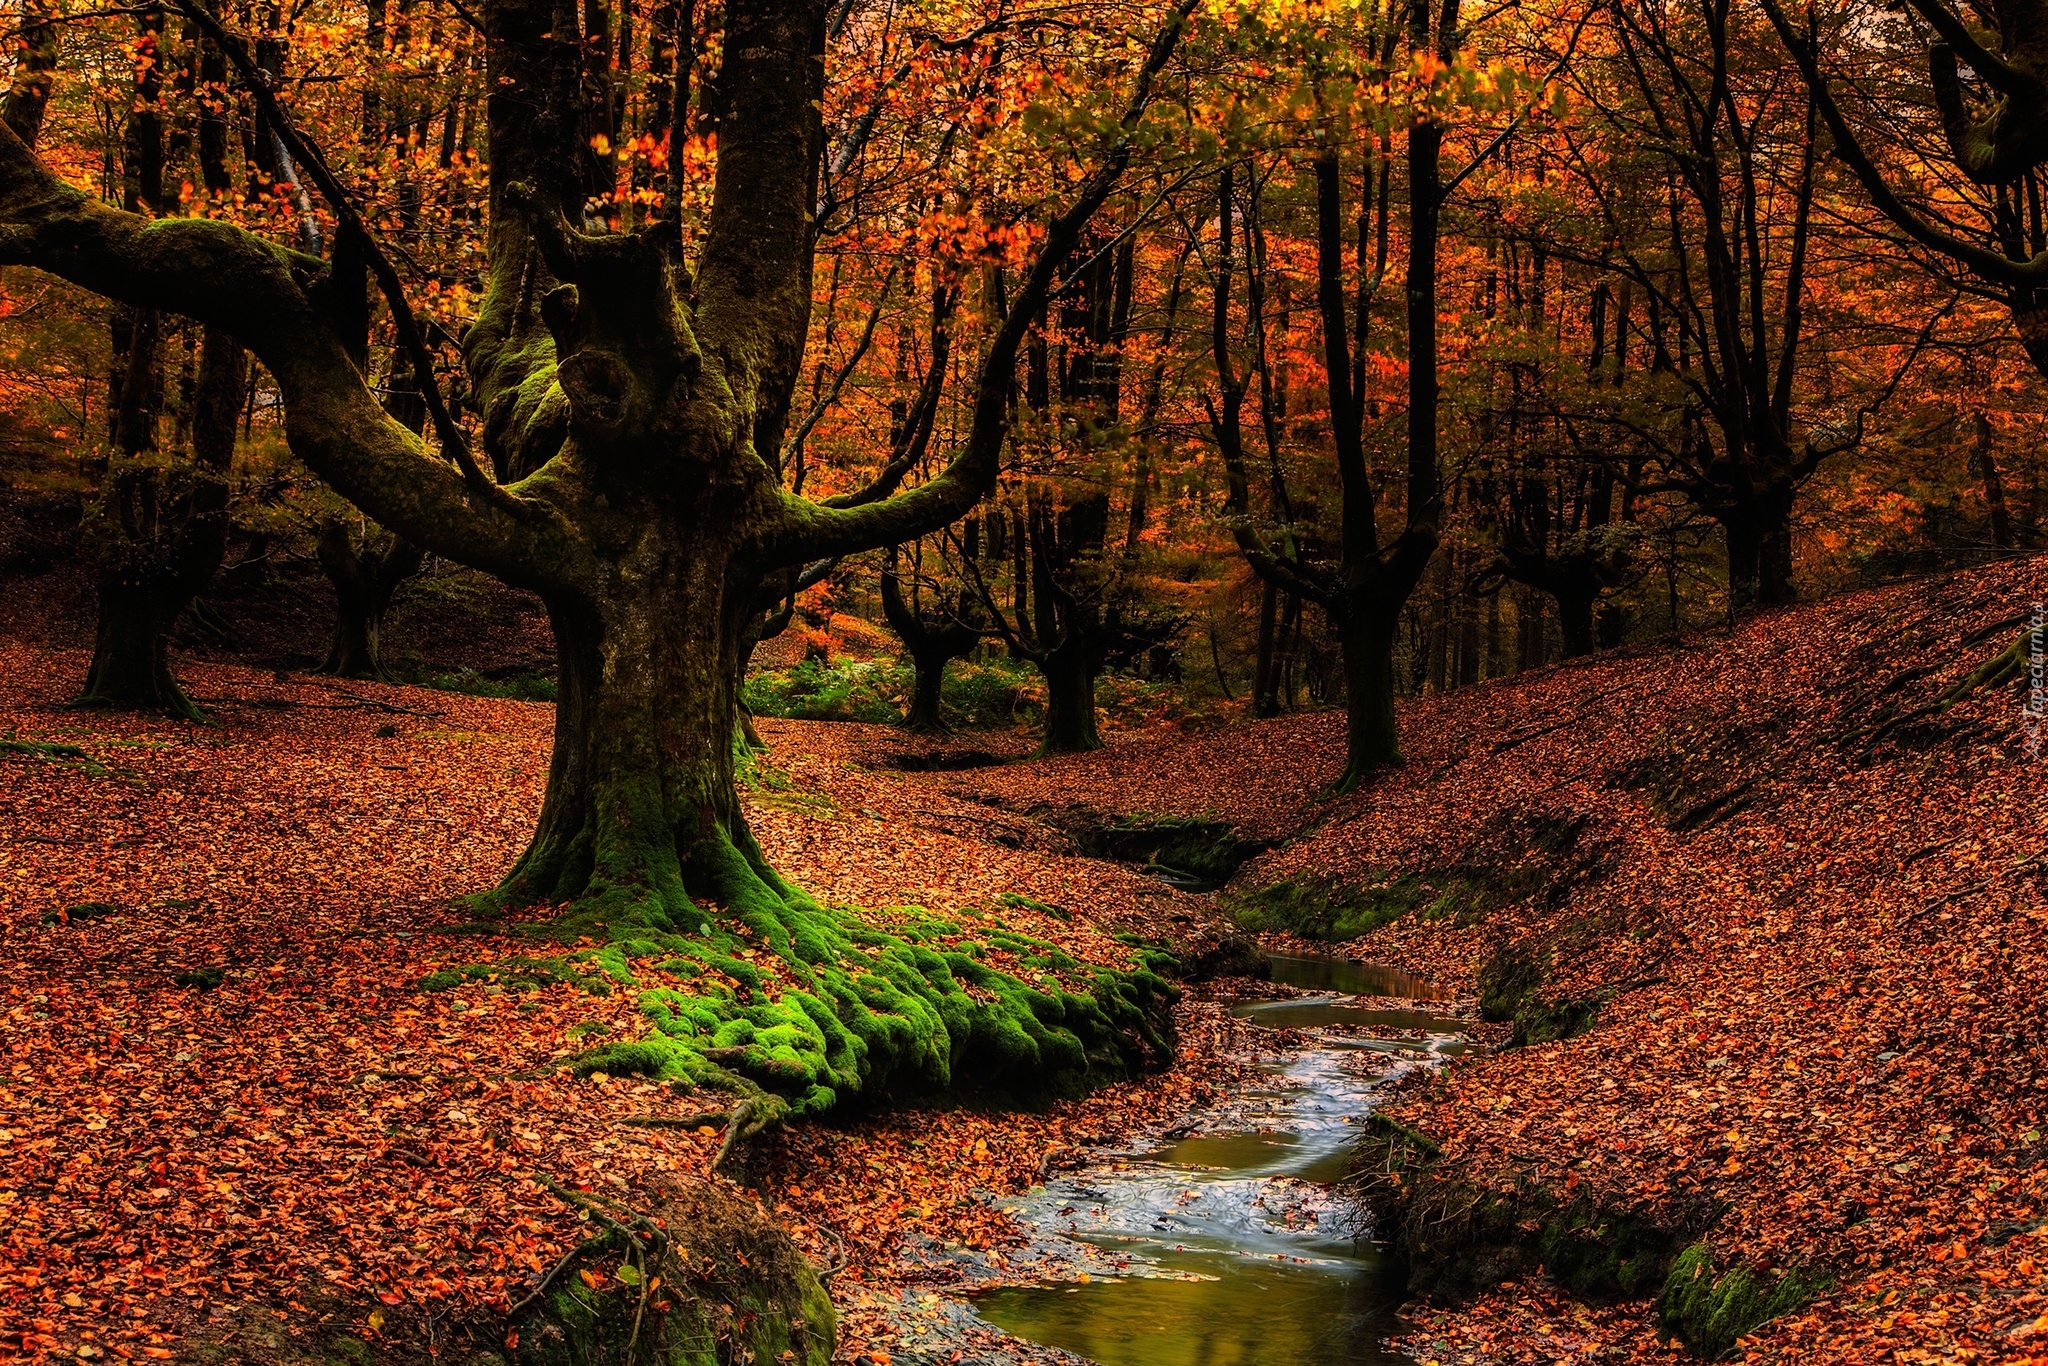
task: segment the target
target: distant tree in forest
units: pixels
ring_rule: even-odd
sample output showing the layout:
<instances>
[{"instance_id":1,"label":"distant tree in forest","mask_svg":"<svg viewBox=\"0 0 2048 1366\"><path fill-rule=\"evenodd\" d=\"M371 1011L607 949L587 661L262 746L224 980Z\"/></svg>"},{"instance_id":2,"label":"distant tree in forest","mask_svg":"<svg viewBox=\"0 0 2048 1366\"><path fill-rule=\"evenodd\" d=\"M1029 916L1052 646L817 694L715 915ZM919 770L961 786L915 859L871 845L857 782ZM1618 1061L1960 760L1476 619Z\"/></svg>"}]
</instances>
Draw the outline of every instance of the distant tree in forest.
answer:
<instances>
[{"instance_id":1,"label":"distant tree in forest","mask_svg":"<svg viewBox=\"0 0 2048 1366\"><path fill-rule=\"evenodd\" d=\"M879 581L884 620L902 642L913 669L913 685L903 720L905 728L918 733L943 734L948 728L940 711L946 666L973 653L987 631L979 604L964 585L926 577L922 555L903 553L903 546L890 546ZM979 555L979 521L968 519L958 552L969 559ZM905 567L908 571L909 589L905 590ZM935 549L932 559L939 560L941 552Z\"/></svg>"},{"instance_id":2,"label":"distant tree in forest","mask_svg":"<svg viewBox=\"0 0 2048 1366\"><path fill-rule=\"evenodd\" d=\"M1346 148L1334 127L1312 127L1305 155L1312 178L1316 289L1329 429L1341 502L1335 541L1325 549L1299 533L1285 484L1265 353L1264 282L1260 225L1244 213L1230 169L1221 178L1217 201L1212 342L1217 387L1209 418L1227 473L1226 507L1238 546L1256 573L1292 598L1316 603L1328 616L1342 646L1347 724L1346 761L1333 790L1349 790L1376 766L1399 761L1395 660L1404 608L1439 544L1444 507L1439 451L1438 253L1446 191L1442 155L1445 127L1430 78L1406 111L1407 255L1404 272L1407 366L1405 457L1396 527L1381 531L1381 497L1365 448L1367 338L1377 289L1386 272L1392 150L1373 136L1354 138L1363 151L1354 217L1345 211ZM1422 1L1376 14L1358 41L1363 69L1384 79L1404 47L1415 71L1451 73L1464 38L1458 0L1446 0L1440 9ZM1254 524L1242 410L1255 371L1260 382L1261 414L1269 454L1272 536ZM1245 256L1252 365L1240 366L1232 338L1233 275L1240 250Z\"/></svg>"},{"instance_id":3,"label":"distant tree in forest","mask_svg":"<svg viewBox=\"0 0 2048 1366\"><path fill-rule=\"evenodd\" d=\"M1941 0L1909 0L1908 7L1934 34L1924 42L1926 85L1933 107L1918 106L1922 87L1916 79L1894 80L1881 123L1865 117L1860 128L1840 102L1821 62L1825 48L1819 13L1809 8L1805 25L1795 25L1777 0L1763 0L1763 9L1801 71L1841 158L1865 188L1876 208L1911 241L1958 265L2003 299L2025 351L2039 373L2048 376L2048 213L2044 213L2044 181L2048 181L2048 82L2039 74L2048 55L2048 26L2039 3L2002 4L1970 13L1991 23L1982 28ZM1994 545L2010 549L2016 542L1988 418L1980 406L1972 415L1970 461L1988 510ZM1862 5L1847 5L1829 16L1830 39L1845 49L1870 45L1870 16ZM1923 172L1936 155L1914 116L1934 122L1956 175L1929 186ZM1882 59L1922 44L1920 32L1900 36L1884 23ZM1869 148L1902 153L1914 176L1889 176Z\"/></svg>"}]
</instances>

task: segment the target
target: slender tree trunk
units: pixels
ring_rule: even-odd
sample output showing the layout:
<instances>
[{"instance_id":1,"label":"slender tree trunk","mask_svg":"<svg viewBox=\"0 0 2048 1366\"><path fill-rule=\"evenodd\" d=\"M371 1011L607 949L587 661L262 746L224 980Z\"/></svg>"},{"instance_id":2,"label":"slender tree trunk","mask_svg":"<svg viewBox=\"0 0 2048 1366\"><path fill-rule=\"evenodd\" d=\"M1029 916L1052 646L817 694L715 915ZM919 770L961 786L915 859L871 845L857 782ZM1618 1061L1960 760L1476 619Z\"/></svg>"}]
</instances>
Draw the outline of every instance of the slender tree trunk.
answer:
<instances>
[{"instance_id":1,"label":"slender tree trunk","mask_svg":"<svg viewBox=\"0 0 2048 1366\"><path fill-rule=\"evenodd\" d=\"M1481 676L1480 622L1476 604L1471 594L1463 590L1469 571L1469 557L1459 556L1451 560L1451 581L1459 630L1456 676L1457 686L1466 687L1476 683Z\"/></svg>"},{"instance_id":2,"label":"slender tree trunk","mask_svg":"<svg viewBox=\"0 0 2048 1366\"><path fill-rule=\"evenodd\" d=\"M1084 651L1068 643L1051 651L1040 665L1047 683L1047 709L1041 754L1085 752L1100 748L1094 693L1096 670Z\"/></svg>"},{"instance_id":3,"label":"slender tree trunk","mask_svg":"<svg viewBox=\"0 0 2048 1366\"><path fill-rule=\"evenodd\" d=\"M2016 544L2000 473L1993 451L1993 430L1985 413L1979 412L1974 415L1974 455L1982 485L1994 545L2002 549L2011 549Z\"/></svg>"},{"instance_id":4,"label":"slender tree trunk","mask_svg":"<svg viewBox=\"0 0 2048 1366\"><path fill-rule=\"evenodd\" d=\"M1278 589L1269 578L1263 581L1259 612L1253 693L1253 715L1259 717L1269 717L1278 714L1275 660L1275 640L1278 612Z\"/></svg>"},{"instance_id":5,"label":"slender tree trunk","mask_svg":"<svg viewBox=\"0 0 2048 1366\"><path fill-rule=\"evenodd\" d=\"M1517 597L1518 619L1519 671L1527 671L1540 667L1544 661L1543 595L1524 584Z\"/></svg>"}]
</instances>

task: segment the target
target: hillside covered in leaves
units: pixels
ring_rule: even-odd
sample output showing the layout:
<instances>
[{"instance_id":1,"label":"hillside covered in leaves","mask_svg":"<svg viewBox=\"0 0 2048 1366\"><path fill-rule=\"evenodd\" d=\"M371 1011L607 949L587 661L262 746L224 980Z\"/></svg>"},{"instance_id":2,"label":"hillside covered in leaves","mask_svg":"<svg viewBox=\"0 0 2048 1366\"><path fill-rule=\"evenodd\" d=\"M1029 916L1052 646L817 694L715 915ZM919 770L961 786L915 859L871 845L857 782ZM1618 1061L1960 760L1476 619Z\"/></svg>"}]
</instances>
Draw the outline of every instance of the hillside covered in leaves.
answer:
<instances>
[{"instance_id":1,"label":"hillside covered in leaves","mask_svg":"<svg viewBox=\"0 0 2048 1366\"><path fill-rule=\"evenodd\" d=\"M936 750L877 726L773 721L746 801L777 862L827 901L921 908L1076 963L1127 964L1133 942L1169 942L1191 963L1244 922L1277 946L1341 934L1341 952L1406 967L1476 999L1497 1049L1407 1083L1363 1134L1350 1190L1363 1227L1403 1252L1416 1305L1402 1347L1424 1361L1512 1361L1655 1354L1714 1315L1672 1301L1694 1279L1740 1332L1778 1311L1743 1347L1769 1361L2022 1361L2042 1351L2042 1011L2048 944L2037 877L2048 831L2013 678L1984 668L2016 640L2048 578L2027 562L1767 614L1728 634L1542 672L1412 706L1409 764L1334 802L1317 790L1342 753L1336 717L1286 719L1075 756L948 772L915 762ZM578 1061L654 1028L645 989L722 990L636 961L631 991L606 981L595 941L555 947L525 975L442 972L506 957L505 931L453 929L448 904L514 851L539 792L546 706L194 665L212 725L70 713L49 681L65 658L13 645L5 653L4 985L13 1058L0 1109L4 1344L17 1351L172 1357L261 1321L282 1353L333 1341L499 1341L505 1315L580 1237L577 1190L622 1198L705 1179L721 1143L692 1096ZM1062 1145L1164 1126L1232 1083L1244 1031L1192 996L1177 1008L1183 1049L1167 1072L1037 1116L943 1109L785 1133L751 1163L758 1196L836 1276L844 1359L890 1350L893 1295L931 1280L907 1253L914 1234L999 1250L1017 1238L985 1197L1030 1187ZM1078 848L1090 831L1228 830L1242 864L1221 896L1188 894Z\"/></svg>"}]
</instances>

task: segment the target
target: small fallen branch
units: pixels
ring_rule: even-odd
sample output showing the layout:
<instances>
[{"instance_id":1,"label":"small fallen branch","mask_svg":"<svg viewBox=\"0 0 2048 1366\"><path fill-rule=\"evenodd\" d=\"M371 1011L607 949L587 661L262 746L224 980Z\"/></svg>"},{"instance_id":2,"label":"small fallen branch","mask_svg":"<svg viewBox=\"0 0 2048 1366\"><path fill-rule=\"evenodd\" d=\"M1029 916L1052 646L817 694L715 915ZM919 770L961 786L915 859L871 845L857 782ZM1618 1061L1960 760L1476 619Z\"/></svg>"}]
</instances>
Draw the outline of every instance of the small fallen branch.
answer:
<instances>
[{"instance_id":1,"label":"small fallen branch","mask_svg":"<svg viewBox=\"0 0 2048 1366\"><path fill-rule=\"evenodd\" d=\"M693 1115L681 1117L653 1115L637 1115L624 1117L614 1122L624 1126L659 1129L677 1129L694 1131L706 1127L724 1127L730 1122L730 1114L725 1111L708 1111Z\"/></svg>"},{"instance_id":2,"label":"small fallen branch","mask_svg":"<svg viewBox=\"0 0 2048 1366\"><path fill-rule=\"evenodd\" d=\"M528 1309L540 1301L555 1280L576 1261L588 1253L599 1250L603 1247L603 1238L592 1238L573 1248L558 1261L542 1278L532 1291L509 1310L506 1316L508 1322L515 1321Z\"/></svg>"},{"instance_id":3,"label":"small fallen branch","mask_svg":"<svg viewBox=\"0 0 2048 1366\"><path fill-rule=\"evenodd\" d=\"M1368 1127L1380 1131L1386 1136L1404 1141L1433 1158L1441 1156L1443 1151L1441 1145L1418 1131L1376 1110L1369 1118Z\"/></svg>"}]
</instances>

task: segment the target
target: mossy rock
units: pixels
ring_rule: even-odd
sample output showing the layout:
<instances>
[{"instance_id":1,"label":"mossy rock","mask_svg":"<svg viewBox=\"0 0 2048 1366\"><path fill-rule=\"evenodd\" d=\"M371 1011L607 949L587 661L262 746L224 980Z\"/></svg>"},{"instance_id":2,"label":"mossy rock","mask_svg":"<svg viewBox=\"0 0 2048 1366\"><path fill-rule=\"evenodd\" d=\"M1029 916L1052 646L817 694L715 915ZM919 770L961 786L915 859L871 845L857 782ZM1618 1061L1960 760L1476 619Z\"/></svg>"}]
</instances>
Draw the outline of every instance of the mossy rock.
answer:
<instances>
[{"instance_id":1,"label":"mossy rock","mask_svg":"<svg viewBox=\"0 0 2048 1366\"><path fill-rule=\"evenodd\" d=\"M1711 1250L1702 1242L1686 1247L1673 1262L1657 1305L1664 1328L1680 1337L1694 1353L1711 1361L1732 1355L1739 1340L1772 1320L1794 1312L1831 1286L1830 1278L1793 1271L1777 1278L1740 1264L1717 1274Z\"/></svg>"},{"instance_id":2,"label":"mossy rock","mask_svg":"<svg viewBox=\"0 0 2048 1366\"><path fill-rule=\"evenodd\" d=\"M1355 939L1428 904L1436 895L1419 877L1404 874L1376 884L1352 885L1311 877L1291 878L1228 899L1231 911L1240 925L1251 931L1285 931L1305 938L1334 942Z\"/></svg>"},{"instance_id":3,"label":"mossy rock","mask_svg":"<svg viewBox=\"0 0 2048 1366\"><path fill-rule=\"evenodd\" d=\"M616 1232L597 1239L573 1274L565 1275L514 1323L518 1345L509 1352L511 1366L627 1366L720 1366L733 1362L789 1363L793 1366L828 1366L835 1343L835 1313L823 1285L787 1237L757 1205L695 1182L668 1191L651 1216L661 1235L649 1238L644 1262Z\"/></svg>"},{"instance_id":4,"label":"mossy rock","mask_svg":"<svg viewBox=\"0 0 2048 1366\"><path fill-rule=\"evenodd\" d=\"M656 1191L639 1213L643 1252L600 1224L542 1294L515 1303L511 1317L485 1310L454 1318L426 1314L410 1302L388 1307L372 1297L342 1298L316 1286L277 1296L309 1307L305 1313L246 1303L221 1310L176 1348L177 1360L201 1366L425 1366L431 1362L476 1366L729 1366L741 1362L828 1366L835 1343L835 1313L820 1278L758 1204L720 1186L693 1181Z\"/></svg>"}]
</instances>

